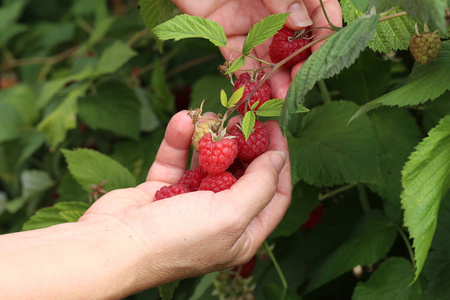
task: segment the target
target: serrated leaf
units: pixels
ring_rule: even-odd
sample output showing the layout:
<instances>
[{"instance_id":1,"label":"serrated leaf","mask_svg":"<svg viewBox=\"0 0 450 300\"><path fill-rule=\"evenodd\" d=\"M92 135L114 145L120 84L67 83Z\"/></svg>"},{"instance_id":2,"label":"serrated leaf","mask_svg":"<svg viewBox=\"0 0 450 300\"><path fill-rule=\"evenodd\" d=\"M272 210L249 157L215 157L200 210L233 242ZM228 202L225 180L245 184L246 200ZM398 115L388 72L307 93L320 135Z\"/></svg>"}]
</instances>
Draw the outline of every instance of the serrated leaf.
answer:
<instances>
[{"instance_id":1,"label":"serrated leaf","mask_svg":"<svg viewBox=\"0 0 450 300\"><path fill-rule=\"evenodd\" d=\"M161 0L155 1L157 0L139 0L140 10L141 16L144 21L147 28L151 30L163 20L167 20L171 16L172 8L172 2L168 0L161 1Z\"/></svg>"},{"instance_id":2,"label":"serrated leaf","mask_svg":"<svg viewBox=\"0 0 450 300\"><path fill-rule=\"evenodd\" d=\"M228 101L227 105L225 106L228 108L234 107L241 99L243 96L245 88L245 84L238 89L235 91L234 91L232 95Z\"/></svg>"},{"instance_id":3,"label":"serrated leaf","mask_svg":"<svg viewBox=\"0 0 450 300\"><path fill-rule=\"evenodd\" d=\"M340 101L334 101L326 105L313 108L309 113L303 116L298 138L289 138L289 144L293 176L301 179L310 184L318 186L331 186L341 184L359 182L377 182L379 178L379 162L377 153L378 143L373 127L368 119L361 120L358 124L347 126L347 120L358 106L352 102Z\"/></svg>"},{"instance_id":4,"label":"serrated leaf","mask_svg":"<svg viewBox=\"0 0 450 300\"><path fill-rule=\"evenodd\" d=\"M409 15L392 18L379 23L372 39L368 45L372 50L380 52L387 53L393 50L403 50L408 49L411 38L415 30L415 22ZM342 9L344 20L348 23L352 23L360 17L364 16L364 12L358 9L356 5L350 0L341 0ZM390 15L404 11L400 9L395 9L386 15Z\"/></svg>"},{"instance_id":5,"label":"serrated leaf","mask_svg":"<svg viewBox=\"0 0 450 300\"><path fill-rule=\"evenodd\" d=\"M128 46L119 40L116 41L109 47L103 51L96 69L96 75L101 75L110 74L115 72L126 63L133 57L138 54Z\"/></svg>"},{"instance_id":6,"label":"serrated leaf","mask_svg":"<svg viewBox=\"0 0 450 300\"><path fill-rule=\"evenodd\" d=\"M222 89L220 93L220 99L222 106L227 107L228 105L228 101L227 97L226 92Z\"/></svg>"},{"instance_id":7,"label":"serrated leaf","mask_svg":"<svg viewBox=\"0 0 450 300\"><path fill-rule=\"evenodd\" d=\"M183 14L175 17L153 28L153 33L162 41L173 39L176 41L186 38L202 38L207 39L215 45L221 47L225 47L227 44L227 39L223 28L216 22L199 17Z\"/></svg>"},{"instance_id":8,"label":"serrated leaf","mask_svg":"<svg viewBox=\"0 0 450 300\"><path fill-rule=\"evenodd\" d=\"M445 13L447 5L447 0L430 0L426 1L420 0L396 0L396 4L400 5L410 16L423 22L426 22L434 25L439 28L442 32L446 32L446 22Z\"/></svg>"},{"instance_id":9,"label":"serrated leaf","mask_svg":"<svg viewBox=\"0 0 450 300\"><path fill-rule=\"evenodd\" d=\"M425 102L429 100L433 100L442 95L445 91L450 89L450 76L448 76L448 71L450 67L450 41L446 41L442 43L442 48L439 56L426 65L416 63L405 85L370 102L363 106L351 117L350 122L359 116L373 109L383 105L400 107L417 105Z\"/></svg>"},{"instance_id":10,"label":"serrated leaf","mask_svg":"<svg viewBox=\"0 0 450 300\"><path fill-rule=\"evenodd\" d=\"M282 28L286 21L290 13L283 13L281 14L274 14L267 17L263 19L254 25L252 27L248 33L244 43L242 51L244 55L248 55L254 47L263 43L274 35Z\"/></svg>"},{"instance_id":11,"label":"serrated leaf","mask_svg":"<svg viewBox=\"0 0 450 300\"><path fill-rule=\"evenodd\" d=\"M39 210L23 225L22 229L23 231L36 229L43 228L58 224L69 222L74 222L78 220L78 218L75 219L76 216L80 216L89 208L90 204L83 202L63 202L61 203L56 203L53 207L43 208Z\"/></svg>"},{"instance_id":12,"label":"serrated leaf","mask_svg":"<svg viewBox=\"0 0 450 300\"><path fill-rule=\"evenodd\" d=\"M96 94L94 95L81 98L79 102L79 116L85 123L94 129L103 129L108 130L118 135L138 139L140 128L140 104L134 92L125 85L113 82L108 82L99 86Z\"/></svg>"},{"instance_id":13,"label":"serrated leaf","mask_svg":"<svg viewBox=\"0 0 450 300\"><path fill-rule=\"evenodd\" d=\"M384 257L391 248L396 237L396 227L385 216L381 211L369 211L356 226L354 230L346 242L341 245L329 256L325 260L319 267L312 277L306 288L306 293L316 289L324 284L359 265L364 266L375 263Z\"/></svg>"},{"instance_id":14,"label":"serrated leaf","mask_svg":"<svg viewBox=\"0 0 450 300\"><path fill-rule=\"evenodd\" d=\"M436 227L440 202L450 188L450 116L447 116L434 128L429 132L427 137L419 144L409 158L402 171L402 182L404 189L401 195L401 200L404 211L404 225L408 228L411 238L414 239L413 245L416 262L416 271L414 280L416 280L421 272L428 254L432 240Z\"/></svg>"},{"instance_id":15,"label":"serrated leaf","mask_svg":"<svg viewBox=\"0 0 450 300\"><path fill-rule=\"evenodd\" d=\"M180 281L181 280L176 280L162 285L158 287L159 293L162 300L171 300L173 297L174 292L175 288L179 285Z\"/></svg>"},{"instance_id":16,"label":"serrated leaf","mask_svg":"<svg viewBox=\"0 0 450 300\"><path fill-rule=\"evenodd\" d=\"M296 113L305 113L310 111L309 109L300 104L297 107Z\"/></svg>"},{"instance_id":17,"label":"serrated leaf","mask_svg":"<svg viewBox=\"0 0 450 300\"><path fill-rule=\"evenodd\" d=\"M284 99L270 99L262 104L256 111L256 114L259 116L269 117L280 116L282 108L284 103Z\"/></svg>"},{"instance_id":18,"label":"serrated leaf","mask_svg":"<svg viewBox=\"0 0 450 300\"><path fill-rule=\"evenodd\" d=\"M243 66L244 66L246 61L246 57L244 56L240 56L240 57L233 61L233 62L228 69L225 74L231 74L237 71Z\"/></svg>"},{"instance_id":19,"label":"serrated leaf","mask_svg":"<svg viewBox=\"0 0 450 300\"><path fill-rule=\"evenodd\" d=\"M105 181L103 187L106 192L116 189L132 187L136 186L135 180L130 171L111 158L99 152L89 149L77 149L75 150L61 150L65 157L68 164L68 169L75 179L86 191L91 192L92 190L91 186L96 186Z\"/></svg>"},{"instance_id":20,"label":"serrated leaf","mask_svg":"<svg viewBox=\"0 0 450 300\"><path fill-rule=\"evenodd\" d=\"M246 141L249 137L254 127L256 121L256 117L253 111L247 111L244 116L242 123L242 131L245 138Z\"/></svg>"},{"instance_id":21,"label":"serrated leaf","mask_svg":"<svg viewBox=\"0 0 450 300\"><path fill-rule=\"evenodd\" d=\"M414 270L410 262L403 258L397 257L392 257L382 263L371 276L369 280L365 282L359 282L355 289L351 300L377 300L381 299L386 300L418 300L422 299L422 292L418 284L410 285L414 275Z\"/></svg>"},{"instance_id":22,"label":"serrated leaf","mask_svg":"<svg viewBox=\"0 0 450 300\"><path fill-rule=\"evenodd\" d=\"M55 147L65 139L67 131L76 127L76 118L78 106L78 98L82 97L86 91L88 86L86 84L71 91L64 100L51 114L46 117L38 124L37 129L45 134L47 143L53 148Z\"/></svg>"},{"instance_id":23,"label":"serrated leaf","mask_svg":"<svg viewBox=\"0 0 450 300\"><path fill-rule=\"evenodd\" d=\"M298 104L303 104L305 96L313 87L318 80L330 77L338 73L343 69L350 66L357 58L361 51L365 49L373 34L379 21L379 16L375 16L365 17L361 18L337 32L331 37L315 52L311 55L296 75L289 88L281 117L282 130L286 131L290 120L290 114L296 111Z\"/></svg>"}]
</instances>

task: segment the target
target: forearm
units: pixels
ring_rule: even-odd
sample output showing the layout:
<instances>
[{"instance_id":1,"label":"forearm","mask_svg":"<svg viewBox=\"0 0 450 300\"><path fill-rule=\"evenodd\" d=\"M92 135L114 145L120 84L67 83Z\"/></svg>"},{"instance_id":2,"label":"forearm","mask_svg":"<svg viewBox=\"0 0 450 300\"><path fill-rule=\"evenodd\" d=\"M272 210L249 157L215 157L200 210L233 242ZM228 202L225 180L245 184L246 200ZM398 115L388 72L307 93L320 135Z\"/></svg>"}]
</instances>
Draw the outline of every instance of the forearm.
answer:
<instances>
[{"instance_id":1,"label":"forearm","mask_svg":"<svg viewBox=\"0 0 450 300\"><path fill-rule=\"evenodd\" d=\"M17 233L0 236L0 294L3 299L109 299L120 298L126 295L143 289L140 266L141 249L136 249L129 240L137 238L130 235L125 237L122 229L118 230L114 225L108 226L96 224L92 222L77 222L58 225L43 229Z\"/></svg>"}]
</instances>

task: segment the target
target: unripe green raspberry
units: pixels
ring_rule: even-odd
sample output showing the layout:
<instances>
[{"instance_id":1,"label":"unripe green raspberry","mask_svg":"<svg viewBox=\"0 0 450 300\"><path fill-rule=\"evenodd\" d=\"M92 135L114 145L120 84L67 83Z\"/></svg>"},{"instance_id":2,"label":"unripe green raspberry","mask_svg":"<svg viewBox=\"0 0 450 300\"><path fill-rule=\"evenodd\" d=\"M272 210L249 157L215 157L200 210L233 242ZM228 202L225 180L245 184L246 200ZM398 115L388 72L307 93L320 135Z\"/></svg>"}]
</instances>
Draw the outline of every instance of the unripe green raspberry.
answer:
<instances>
[{"instance_id":1,"label":"unripe green raspberry","mask_svg":"<svg viewBox=\"0 0 450 300\"><path fill-rule=\"evenodd\" d=\"M415 34L412 38L410 45L410 50L415 60L424 65L430 63L430 61L438 56L441 49L441 40L437 33L427 32L422 34Z\"/></svg>"},{"instance_id":2,"label":"unripe green raspberry","mask_svg":"<svg viewBox=\"0 0 450 300\"><path fill-rule=\"evenodd\" d=\"M199 145L199 141L206 133L210 133L214 132L218 128L216 128L219 122L218 120L208 120L206 121L201 123L197 122L195 126L195 130L193 135L192 138L192 144L195 149L198 150Z\"/></svg>"}]
</instances>

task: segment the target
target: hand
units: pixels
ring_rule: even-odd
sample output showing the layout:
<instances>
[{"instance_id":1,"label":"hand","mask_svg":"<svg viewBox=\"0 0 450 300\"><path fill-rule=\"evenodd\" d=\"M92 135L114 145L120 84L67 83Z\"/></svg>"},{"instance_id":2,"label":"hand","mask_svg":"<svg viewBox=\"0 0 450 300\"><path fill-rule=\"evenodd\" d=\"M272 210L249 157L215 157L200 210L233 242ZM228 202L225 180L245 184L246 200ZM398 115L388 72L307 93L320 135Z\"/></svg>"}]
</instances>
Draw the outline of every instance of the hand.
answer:
<instances>
[{"instance_id":1,"label":"hand","mask_svg":"<svg viewBox=\"0 0 450 300\"><path fill-rule=\"evenodd\" d=\"M330 27L322 10L319 0L301 0L297 1L289 0L215 0L205 1L183 0L172 0L184 13L203 17L215 21L224 27L225 32L228 38L228 45L238 49L242 49L245 38L251 27L260 20L272 14L278 13L291 12L286 24L286 26L293 30L300 30L306 27ZM268 80L272 88L272 94L274 98L284 99L290 84L292 80L303 63L299 63L291 68L282 68L276 71L274 75ZM323 0L324 6L331 21L336 26L342 26L342 17L340 5L338 0ZM270 41L256 47L253 54L266 61L270 61L269 54L269 47ZM313 32L313 41L329 33L329 29L315 29ZM224 47L221 51L225 59L236 58L237 56L231 49ZM244 68L249 69L262 67L259 62L252 60L248 60ZM312 46L312 52L316 51L323 41Z\"/></svg>"},{"instance_id":2,"label":"hand","mask_svg":"<svg viewBox=\"0 0 450 300\"><path fill-rule=\"evenodd\" d=\"M201 191L184 194L154 202L152 200L155 193L162 186L176 183L186 169L191 137L194 129L192 121L185 111L175 115L168 125L164 139L147 177L147 181L135 188L113 191L100 198L85 214L79 222L91 222L109 227L119 224L123 233L121 243L131 243L129 249L136 249L140 258L140 287L145 288L176 279L189 277L242 264L251 259L264 240L275 228L281 220L290 203L291 191L290 166L279 151L288 154L287 145L276 121L266 122L271 134L271 149L253 161L248 167L244 175L229 189L216 194L208 191Z\"/></svg>"}]
</instances>

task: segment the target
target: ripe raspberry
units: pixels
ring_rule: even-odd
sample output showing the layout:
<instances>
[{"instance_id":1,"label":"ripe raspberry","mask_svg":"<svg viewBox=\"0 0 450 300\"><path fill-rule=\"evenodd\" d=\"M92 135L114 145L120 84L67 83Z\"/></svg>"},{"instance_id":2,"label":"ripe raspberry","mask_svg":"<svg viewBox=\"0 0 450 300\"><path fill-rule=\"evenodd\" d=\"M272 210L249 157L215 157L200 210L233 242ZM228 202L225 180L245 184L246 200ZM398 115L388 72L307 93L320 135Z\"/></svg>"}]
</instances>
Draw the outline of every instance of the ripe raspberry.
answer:
<instances>
[{"instance_id":1,"label":"ripe raspberry","mask_svg":"<svg viewBox=\"0 0 450 300\"><path fill-rule=\"evenodd\" d=\"M238 145L238 157L245 163L249 163L257 157L263 153L267 151L270 141L270 136L269 131L265 125L261 122L257 120L253 129L249 137L246 141L239 124L234 125L229 131L229 135L236 136L236 140Z\"/></svg>"},{"instance_id":2,"label":"ripe raspberry","mask_svg":"<svg viewBox=\"0 0 450 300\"><path fill-rule=\"evenodd\" d=\"M256 102L259 101L259 102L255 109L256 110L265 102L271 98L271 89L267 83L264 83L252 96L247 103L243 103L238 106L237 110L241 115L245 115L245 112L250 111L251 106ZM234 91L238 90L241 86L245 85L244 91L243 95L241 99L245 98L248 94L254 90L259 83L263 76L261 73L257 76L257 80L252 80L252 79L249 73L242 73L236 81Z\"/></svg>"},{"instance_id":3,"label":"ripe raspberry","mask_svg":"<svg viewBox=\"0 0 450 300\"><path fill-rule=\"evenodd\" d=\"M200 185L199 190L205 190L212 191L216 193L230 188L237 180L231 173L227 172L220 172L222 173L211 174L207 175L202 181Z\"/></svg>"},{"instance_id":4,"label":"ripe raspberry","mask_svg":"<svg viewBox=\"0 0 450 300\"><path fill-rule=\"evenodd\" d=\"M195 129L194 133L192 137L192 144L195 149L198 150L198 145L199 141L203 136L203 135L207 133L211 133L215 131L216 127L219 122L218 120L208 120L208 121L200 123L196 123Z\"/></svg>"},{"instance_id":5,"label":"ripe raspberry","mask_svg":"<svg viewBox=\"0 0 450 300\"><path fill-rule=\"evenodd\" d=\"M288 28L283 27L275 34L269 47L269 56L273 63L277 63L284 59L296 51L310 43L312 35L311 35L310 31L305 34L302 34L302 31L294 31ZM311 54L310 47L300 53L296 56L283 65L286 67L289 67L307 59Z\"/></svg>"},{"instance_id":6,"label":"ripe raspberry","mask_svg":"<svg viewBox=\"0 0 450 300\"><path fill-rule=\"evenodd\" d=\"M219 173L225 171L233 162L237 155L238 149L237 143L234 138L230 138L227 134L224 138L217 137L215 134L207 133L200 139L199 144L199 162L203 169L207 172L211 174Z\"/></svg>"},{"instance_id":7,"label":"ripe raspberry","mask_svg":"<svg viewBox=\"0 0 450 300\"><path fill-rule=\"evenodd\" d=\"M175 196L181 194L190 192L190 190L187 186L183 185L171 185L169 186L165 186L160 189L156 192L154 197L154 201L156 201Z\"/></svg>"},{"instance_id":8,"label":"ripe raspberry","mask_svg":"<svg viewBox=\"0 0 450 300\"><path fill-rule=\"evenodd\" d=\"M306 229L311 229L315 227L321 220L323 215L323 212L324 208L322 204L319 204L316 209L311 212L308 219L305 223L301 225L301 228Z\"/></svg>"},{"instance_id":9,"label":"ripe raspberry","mask_svg":"<svg viewBox=\"0 0 450 300\"><path fill-rule=\"evenodd\" d=\"M240 267L240 271L239 274L241 278L246 278L250 277L256 265L256 256L254 256L250 261ZM234 274L239 270L239 267L235 267L232 269L232 273L231 277L234 278Z\"/></svg>"},{"instance_id":10,"label":"ripe raspberry","mask_svg":"<svg viewBox=\"0 0 450 300\"><path fill-rule=\"evenodd\" d=\"M236 158L234 161L227 170L227 172L231 173L236 179L238 179L244 175L246 168L246 167L239 158Z\"/></svg>"},{"instance_id":11,"label":"ripe raspberry","mask_svg":"<svg viewBox=\"0 0 450 300\"><path fill-rule=\"evenodd\" d=\"M438 33L427 32L423 34L415 34L412 38L410 44L410 50L415 60L424 65L430 63L430 61L438 56L440 52L441 48L441 40Z\"/></svg>"},{"instance_id":12,"label":"ripe raspberry","mask_svg":"<svg viewBox=\"0 0 450 300\"><path fill-rule=\"evenodd\" d=\"M191 190L189 191L194 191L198 190L199 187L202 180L206 177L207 174L200 165L192 170L189 170L184 173L178 182L178 185L185 185Z\"/></svg>"}]
</instances>

